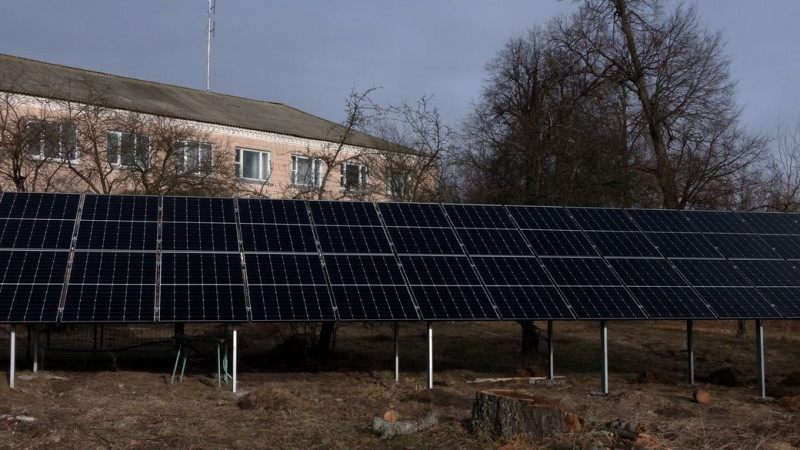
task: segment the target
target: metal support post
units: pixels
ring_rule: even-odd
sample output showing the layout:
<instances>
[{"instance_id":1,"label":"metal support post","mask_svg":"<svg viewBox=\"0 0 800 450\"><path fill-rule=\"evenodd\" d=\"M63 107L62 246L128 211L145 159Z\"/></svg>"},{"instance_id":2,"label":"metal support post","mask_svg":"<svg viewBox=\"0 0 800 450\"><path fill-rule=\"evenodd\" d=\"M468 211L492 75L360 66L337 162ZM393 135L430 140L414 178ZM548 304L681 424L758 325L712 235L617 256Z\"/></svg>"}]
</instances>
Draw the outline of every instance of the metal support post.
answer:
<instances>
[{"instance_id":1,"label":"metal support post","mask_svg":"<svg viewBox=\"0 0 800 450\"><path fill-rule=\"evenodd\" d=\"M756 332L757 370L757 382L760 398L766 398L765 373L764 341L764 339L762 319L757 319L755 324Z\"/></svg>"},{"instance_id":2,"label":"metal support post","mask_svg":"<svg viewBox=\"0 0 800 450\"><path fill-rule=\"evenodd\" d=\"M38 325L33 325L33 365L32 369L33 373L38 373L39 353L39 330Z\"/></svg>"},{"instance_id":3,"label":"metal support post","mask_svg":"<svg viewBox=\"0 0 800 450\"><path fill-rule=\"evenodd\" d=\"M400 366L399 351L399 324L396 320L394 323L394 379L395 383L399 383L399 370Z\"/></svg>"},{"instance_id":4,"label":"metal support post","mask_svg":"<svg viewBox=\"0 0 800 450\"><path fill-rule=\"evenodd\" d=\"M15 388L15 369L16 347L16 326L12 324L10 332L10 348L9 375L9 387L13 389Z\"/></svg>"},{"instance_id":5,"label":"metal support post","mask_svg":"<svg viewBox=\"0 0 800 450\"><path fill-rule=\"evenodd\" d=\"M234 393L236 392L237 384L237 360L238 356L237 345L237 333L238 335L237 325L233 324L232 337L232 392Z\"/></svg>"},{"instance_id":6,"label":"metal support post","mask_svg":"<svg viewBox=\"0 0 800 450\"><path fill-rule=\"evenodd\" d=\"M553 321L548 319L547 324L547 329L548 351L549 355L548 364L548 368L547 375L549 380L554 380L554 354L553 331Z\"/></svg>"},{"instance_id":7,"label":"metal support post","mask_svg":"<svg viewBox=\"0 0 800 450\"><path fill-rule=\"evenodd\" d=\"M694 356L693 333L693 320L687 320L686 333L687 331L687 361L688 367L687 380L690 385L695 385L694 366Z\"/></svg>"},{"instance_id":8,"label":"metal support post","mask_svg":"<svg viewBox=\"0 0 800 450\"><path fill-rule=\"evenodd\" d=\"M601 326L601 351L602 357L601 372L601 391L604 395L609 393L608 373L608 352L607 339L608 335L607 328L607 322L604 320L600 322Z\"/></svg>"},{"instance_id":9,"label":"metal support post","mask_svg":"<svg viewBox=\"0 0 800 450\"><path fill-rule=\"evenodd\" d=\"M428 363L427 386L428 390L433 388L433 333L432 322L427 322L428 340Z\"/></svg>"}]
</instances>

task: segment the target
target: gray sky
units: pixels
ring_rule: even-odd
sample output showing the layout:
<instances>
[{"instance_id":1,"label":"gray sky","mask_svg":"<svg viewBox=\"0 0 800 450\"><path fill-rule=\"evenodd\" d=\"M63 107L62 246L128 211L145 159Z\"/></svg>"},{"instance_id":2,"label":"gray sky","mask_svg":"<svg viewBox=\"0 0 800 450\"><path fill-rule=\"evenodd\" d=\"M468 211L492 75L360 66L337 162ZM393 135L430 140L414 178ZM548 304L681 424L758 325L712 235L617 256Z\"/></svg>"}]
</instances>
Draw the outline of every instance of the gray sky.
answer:
<instances>
[{"instance_id":1,"label":"gray sky","mask_svg":"<svg viewBox=\"0 0 800 450\"><path fill-rule=\"evenodd\" d=\"M382 88L375 97L382 103L412 102L423 95L431 95L446 122L454 125L469 112L471 103L478 98L485 75L483 68L510 37L520 35L526 28L544 23L557 14L575 10L576 4L568 0L339 0L218 0L215 19L217 32L212 42L211 91L283 103L337 122L344 117L344 99L353 88L360 91L375 85ZM0 53L199 89L205 89L207 0L21 0L0 2ZM732 62L732 77L738 81L739 102L744 108L744 124L753 132L771 134L779 121L796 121L800 116L800 108L796 100L800 83L800 58L796 48L800 40L800 0L701 0L698 8L711 30L722 30Z\"/></svg>"}]
</instances>

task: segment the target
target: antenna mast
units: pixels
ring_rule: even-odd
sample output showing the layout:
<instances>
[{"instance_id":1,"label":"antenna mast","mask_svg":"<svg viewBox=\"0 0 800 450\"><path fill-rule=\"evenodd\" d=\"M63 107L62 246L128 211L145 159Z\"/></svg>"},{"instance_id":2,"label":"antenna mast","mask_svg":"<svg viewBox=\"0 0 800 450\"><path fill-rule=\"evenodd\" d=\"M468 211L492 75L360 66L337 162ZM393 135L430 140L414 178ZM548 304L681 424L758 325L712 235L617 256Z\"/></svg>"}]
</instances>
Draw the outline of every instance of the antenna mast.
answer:
<instances>
[{"instance_id":1,"label":"antenna mast","mask_svg":"<svg viewBox=\"0 0 800 450\"><path fill-rule=\"evenodd\" d=\"M208 12L207 35L207 68L206 87L206 91L209 92L210 90L210 68L211 46L211 39L215 34L215 21L212 22L212 15L214 15L216 6L215 4L215 0L208 0Z\"/></svg>"}]
</instances>

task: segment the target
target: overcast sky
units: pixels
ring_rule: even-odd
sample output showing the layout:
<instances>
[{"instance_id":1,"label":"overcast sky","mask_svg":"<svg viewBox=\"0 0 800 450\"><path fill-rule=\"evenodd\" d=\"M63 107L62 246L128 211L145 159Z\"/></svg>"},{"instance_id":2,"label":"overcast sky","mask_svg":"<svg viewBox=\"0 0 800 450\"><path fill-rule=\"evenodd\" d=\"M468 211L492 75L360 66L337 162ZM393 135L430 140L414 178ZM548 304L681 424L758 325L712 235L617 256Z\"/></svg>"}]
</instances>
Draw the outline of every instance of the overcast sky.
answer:
<instances>
[{"instance_id":1,"label":"overcast sky","mask_svg":"<svg viewBox=\"0 0 800 450\"><path fill-rule=\"evenodd\" d=\"M479 97L485 73L484 66L511 37L577 7L573 1L541 0L217 0L216 35L212 40L211 91L280 102L337 122L344 118L344 99L351 90L380 86L376 99L383 103L413 102L422 95L431 95L447 123L455 125L468 114L472 103ZM39 60L205 90L207 0L20 0L0 2L0 52ZM800 30L800 0L701 0L698 8L710 29L722 31L732 63L732 77L738 81L739 102L744 108L744 124L753 132L772 134L778 122L800 119L800 106L797 101L800 83Z\"/></svg>"}]
</instances>

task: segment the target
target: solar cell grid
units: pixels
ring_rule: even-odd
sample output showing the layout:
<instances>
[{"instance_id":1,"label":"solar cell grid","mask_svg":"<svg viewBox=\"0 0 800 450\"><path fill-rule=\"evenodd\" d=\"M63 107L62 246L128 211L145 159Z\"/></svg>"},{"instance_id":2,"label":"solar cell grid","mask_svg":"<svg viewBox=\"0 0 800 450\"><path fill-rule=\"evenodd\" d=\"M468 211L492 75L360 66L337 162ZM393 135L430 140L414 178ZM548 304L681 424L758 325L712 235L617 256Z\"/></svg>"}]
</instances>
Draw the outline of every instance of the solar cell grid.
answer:
<instances>
[{"instance_id":1,"label":"solar cell grid","mask_svg":"<svg viewBox=\"0 0 800 450\"><path fill-rule=\"evenodd\" d=\"M727 211L709 211L685 210L683 212L696 228L700 231L706 233L751 233L754 231L749 228L745 222L740 219L740 216L733 212Z\"/></svg>"},{"instance_id":2,"label":"solar cell grid","mask_svg":"<svg viewBox=\"0 0 800 450\"><path fill-rule=\"evenodd\" d=\"M76 249L138 250L150 250L155 251L157 247L157 240L158 226L157 222L132 222L122 221L118 222L81 220L76 243Z\"/></svg>"},{"instance_id":3,"label":"solar cell grid","mask_svg":"<svg viewBox=\"0 0 800 450\"><path fill-rule=\"evenodd\" d=\"M440 204L411 203L382 203L377 204L387 226L392 227L398 226L417 227L432 227L447 228L451 227Z\"/></svg>"},{"instance_id":4,"label":"solar cell grid","mask_svg":"<svg viewBox=\"0 0 800 450\"><path fill-rule=\"evenodd\" d=\"M70 247L75 224L75 220L63 220L55 219L51 220L25 219L0 219L0 248L37 249L69 249Z\"/></svg>"},{"instance_id":5,"label":"solar cell grid","mask_svg":"<svg viewBox=\"0 0 800 450\"><path fill-rule=\"evenodd\" d=\"M101 195L87 194L84 199L81 216L81 221L88 220L133 221L158 221L158 207L159 197L155 196L131 196Z\"/></svg>"},{"instance_id":6,"label":"solar cell grid","mask_svg":"<svg viewBox=\"0 0 800 450\"><path fill-rule=\"evenodd\" d=\"M704 235L717 249L722 254L728 258L771 258L775 259L780 258L780 255L762 239L757 234L749 234L711 233Z\"/></svg>"},{"instance_id":7,"label":"solar cell grid","mask_svg":"<svg viewBox=\"0 0 800 450\"><path fill-rule=\"evenodd\" d=\"M468 259L462 256L401 256L400 260L412 285L471 285L480 286L481 282L473 270Z\"/></svg>"},{"instance_id":8,"label":"solar cell grid","mask_svg":"<svg viewBox=\"0 0 800 450\"><path fill-rule=\"evenodd\" d=\"M437 286L415 285L412 290L420 308L420 315L425 320L491 320L500 318L494 309L490 299L482 287L478 286Z\"/></svg>"},{"instance_id":9,"label":"solar cell grid","mask_svg":"<svg viewBox=\"0 0 800 450\"><path fill-rule=\"evenodd\" d=\"M563 230L579 230L579 226L570 216L566 209L561 207L544 207L522 206L508 206L506 207L521 229Z\"/></svg>"},{"instance_id":10,"label":"solar cell grid","mask_svg":"<svg viewBox=\"0 0 800 450\"><path fill-rule=\"evenodd\" d=\"M311 201L310 204L313 220L316 225L365 225L380 226L381 223L376 210L373 204L369 202L357 202L349 201L345 202L337 201Z\"/></svg>"},{"instance_id":11,"label":"solar cell grid","mask_svg":"<svg viewBox=\"0 0 800 450\"><path fill-rule=\"evenodd\" d=\"M377 285L332 285L334 299L347 299L346 303L337 301L337 311L341 320L418 320L419 316L416 311L407 286Z\"/></svg>"},{"instance_id":12,"label":"solar cell grid","mask_svg":"<svg viewBox=\"0 0 800 450\"><path fill-rule=\"evenodd\" d=\"M457 234L463 243L468 254L473 255L532 255L532 253L517 230L495 229L465 229L456 229Z\"/></svg>"},{"instance_id":13,"label":"solar cell grid","mask_svg":"<svg viewBox=\"0 0 800 450\"><path fill-rule=\"evenodd\" d=\"M175 222L162 222L162 250L167 251L212 251L239 252L237 229L235 223Z\"/></svg>"},{"instance_id":14,"label":"solar cell grid","mask_svg":"<svg viewBox=\"0 0 800 450\"><path fill-rule=\"evenodd\" d=\"M58 310L63 284L35 284L31 285L17 284L0 284L0 299L4 299L0 304L0 322L7 323L55 323L57 318Z\"/></svg>"},{"instance_id":15,"label":"solar cell grid","mask_svg":"<svg viewBox=\"0 0 800 450\"><path fill-rule=\"evenodd\" d=\"M446 204L442 205L456 228L495 228L516 229L516 226L504 208L499 205L476 205L454 204Z\"/></svg>"},{"instance_id":16,"label":"solar cell grid","mask_svg":"<svg viewBox=\"0 0 800 450\"><path fill-rule=\"evenodd\" d=\"M320 242L320 246L323 252L328 253L386 253L391 254L392 251L384 231L382 227L364 226L317 226L316 228Z\"/></svg>"},{"instance_id":17,"label":"solar cell grid","mask_svg":"<svg viewBox=\"0 0 800 450\"><path fill-rule=\"evenodd\" d=\"M69 253L65 251L0 251L0 284L55 284L62 286L65 278Z\"/></svg>"},{"instance_id":18,"label":"solar cell grid","mask_svg":"<svg viewBox=\"0 0 800 450\"><path fill-rule=\"evenodd\" d=\"M704 286L724 286L728 287L737 286L749 286L750 282L738 271L733 263L724 259L714 260L709 259L705 260L689 260L677 259L672 261L680 273L695 287Z\"/></svg>"},{"instance_id":19,"label":"solar cell grid","mask_svg":"<svg viewBox=\"0 0 800 450\"><path fill-rule=\"evenodd\" d=\"M800 274L792 264L783 260L738 260L734 263L740 271L756 286L800 286Z\"/></svg>"},{"instance_id":20,"label":"solar cell grid","mask_svg":"<svg viewBox=\"0 0 800 450\"><path fill-rule=\"evenodd\" d=\"M793 234L800 235L800 225L793 214L789 214L773 212L774 213L737 213L737 215L757 233L762 234L776 234L780 235L789 234Z\"/></svg>"},{"instance_id":21,"label":"solar cell grid","mask_svg":"<svg viewBox=\"0 0 800 450\"><path fill-rule=\"evenodd\" d=\"M225 198L172 197L165 196L163 199L163 205L162 220L165 222L218 222L235 223L235 212L233 199Z\"/></svg>"},{"instance_id":22,"label":"solar cell grid","mask_svg":"<svg viewBox=\"0 0 800 450\"><path fill-rule=\"evenodd\" d=\"M641 232L615 231L610 232L604 231L588 231L586 234L590 242L593 243L601 255L611 257L660 257L658 250Z\"/></svg>"},{"instance_id":23,"label":"solar cell grid","mask_svg":"<svg viewBox=\"0 0 800 450\"><path fill-rule=\"evenodd\" d=\"M568 304L572 306L572 310L578 319L592 319L596 320L613 319L644 319L645 315L625 288L618 286L561 286L560 290L563 294Z\"/></svg>"},{"instance_id":24,"label":"solar cell grid","mask_svg":"<svg viewBox=\"0 0 800 450\"><path fill-rule=\"evenodd\" d=\"M638 229L631 219L624 210L620 209L602 208L567 208L568 211L583 230L610 231L637 231Z\"/></svg>"},{"instance_id":25,"label":"solar cell grid","mask_svg":"<svg viewBox=\"0 0 800 450\"><path fill-rule=\"evenodd\" d=\"M331 284L336 285L389 285L406 286L394 256L366 255L326 255L325 260Z\"/></svg>"},{"instance_id":26,"label":"solar cell grid","mask_svg":"<svg viewBox=\"0 0 800 450\"><path fill-rule=\"evenodd\" d=\"M759 288L758 290L785 318L790 319L800 318L800 287L773 287L771 288Z\"/></svg>"},{"instance_id":27,"label":"solar cell grid","mask_svg":"<svg viewBox=\"0 0 800 450\"><path fill-rule=\"evenodd\" d=\"M688 232L693 233L697 232L688 219L680 210L668 210L628 209L627 211L639 228L647 232Z\"/></svg>"},{"instance_id":28,"label":"solar cell grid","mask_svg":"<svg viewBox=\"0 0 800 450\"><path fill-rule=\"evenodd\" d=\"M650 318L655 319L712 319L716 317L712 311L695 291L688 287L645 286L647 287L630 287L629 289L645 310Z\"/></svg>"},{"instance_id":29,"label":"solar cell grid","mask_svg":"<svg viewBox=\"0 0 800 450\"><path fill-rule=\"evenodd\" d=\"M268 224L298 224L305 225L310 224L305 202L301 200L283 200L261 199L238 199L240 223Z\"/></svg>"},{"instance_id":30,"label":"solar cell grid","mask_svg":"<svg viewBox=\"0 0 800 450\"><path fill-rule=\"evenodd\" d=\"M62 321L67 322L103 323L108 322L153 322L155 318L155 285L113 284L80 284L71 285L67 291Z\"/></svg>"},{"instance_id":31,"label":"solar cell grid","mask_svg":"<svg viewBox=\"0 0 800 450\"><path fill-rule=\"evenodd\" d=\"M225 285L217 284L181 285L162 284L160 294L160 322L242 322L248 319L243 285Z\"/></svg>"},{"instance_id":32,"label":"solar cell grid","mask_svg":"<svg viewBox=\"0 0 800 450\"><path fill-rule=\"evenodd\" d=\"M473 261L479 274L486 285L493 286L552 286L552 283L536 258L508 257L474 257Z\"/></svg>"},{"instance_id":33,"label":"solar cell grid","mask_svg":"<svg viewBox=\"0 0 800 450\"><path fill-rule=\"evenodd\" d=\"M784 258L791 260L800 260L800 235L762 235L761 238L772 248Z\"/></svg>"},{"instance_id":34,"label":"solar cell grid","mask_svg":"<svg viewBox=\"0 0 800 450\"><path fill-rule=\"evenodd\" d=\"M80 200L80 195L74 194L32 193L10 192L4 192L0 198L0 218L57 219L76 219L78 207Z\"/></svg>"},{"instance_id":35,"label":"solar cell grid","mask_svg":"<svg viewBox=\"0 0 800 450\"><path fill-rule=\"evenodd\" d=\"M667 260L663 259L609 259L608 262L627 286L658 286L689 287L686 282Z\"/></svg>"},{"instance_id":36,"label":"solar cell grid","mask_svg":"<svg viewBox=\"0 0 800 450\"><path fill-rule=\"evenodd\" d=\"M574 315L553 286L489 286L488 289L491 296L496 301L500 315L503 319L526 320L546 320L573 319Z\"/></svg>"},{"instance_id":37,"label":"solar cell grid","mask_svg":"<svg viewBox=\"0 0 800 450\"><path fill-rule=\"evenodd\" d=\"M74 255L69 281L70 286L84 284L116 284L120 285L133 284L149 284L155 287L156 275L156 257L155 253L77 252Z\"/></svg>"},{"instance_id":38,"label":"solar cell grid","mask_svg":"<svg viewBox=\"0 0 800 450\"><path fill-rule=\"evenodd\" d=\"M672 258L721 258L722 255L705 237L698 233L647 232L646 236L658 249L665 257Z\"/></svg>"},{"instance_id":39,"label":"solar cell grid","mask_svg":"<svg viewBox=\"0 0 800 450\"><path fill-rule=\"evenodd\" d=\"M535 253L540 256L598 256L592 243L584 236L583 232L579 231L539 230L523 230L523 233L530 243Z\"/></svg>"},{"instance_id":40,"label":"solar cell grid","mask_svg":"<svg viewBox=\"0 0 800 450\"><path fill-rule=\"evenodd\" d=\"M754 288L744 287L699 287L695 289L710 305L720 319L744 319L767 318L778 318L780 315L775 308L768 304L765 298L761 296L759 291Z\"/></svg>"},{"instance_id":41,"label":"solar cell grid","mask_svg":"<svg viewBox=\"0 0 800 450\"><path fill-rule=\"evenodd\" d=\"M324 271L318 255L292 255L270 254L245 254L245 263L249 285L266 284L296 285L307 284L326 285Z\"/></svg>"},{"instance_id":42,"label":"solar cell grid","mask_svg":"<svg viewBox=\"0 0 800 450\"><path fill-rule=\"evenodd\" d=\"M268 321L330 321L337 320L327 286L311 285L261 285L249 284L248 288L251 302L253 321L259 322Z\"/></svg>"},{"instance_id":43,"label":"solar cell grid","mask_svg":"<svg viewBox=\"0 0 800 450\"><path fill-rule=\"evenodd\" d=\"M243 284L240 256L236 254L214 253L163 253L161 261L161 284L238 284Z\"/></svg>"},{"instance_id":44,"label":"solar cell grid","mask_svg":"<svg viewBox=\"0 0 800 450\"><path fill-rule=\"evenodd\" d=\"M398 253L405 254L439 254L462 255L463 251L452 229L434 228L406 228L390 227L388 229L392 241Z\"/></svg>"},{"instance_id":45,"label":"solar cell grid","mask_svg":"<svg viewBox=\"0 0 800 450\"><path fill-rule=\"evenodd\" d=\"M242 224L240 227L244 252L268 252L317 253L317 249L313 232L310 226L279 224Z\"/></svg>"}]
</instances>

